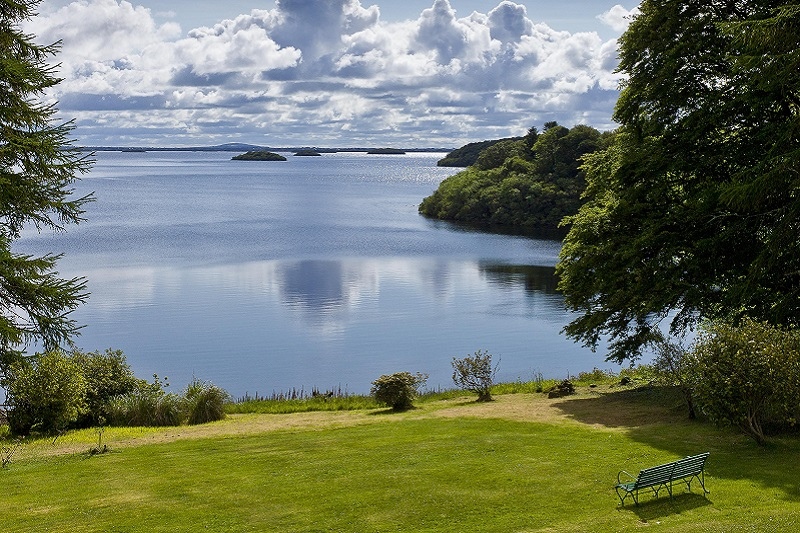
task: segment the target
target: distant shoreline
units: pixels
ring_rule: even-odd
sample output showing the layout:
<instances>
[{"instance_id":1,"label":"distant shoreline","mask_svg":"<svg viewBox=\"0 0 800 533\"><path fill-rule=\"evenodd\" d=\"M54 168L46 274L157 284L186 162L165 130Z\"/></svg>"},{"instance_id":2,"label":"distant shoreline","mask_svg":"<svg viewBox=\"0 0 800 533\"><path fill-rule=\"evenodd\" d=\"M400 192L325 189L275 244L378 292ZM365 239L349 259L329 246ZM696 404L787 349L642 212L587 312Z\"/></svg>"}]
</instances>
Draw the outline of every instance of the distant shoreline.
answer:
<instances>
[{"instance_id":1,"label":"distant shoreline","mask_svg":"<svg viewBox=\"0 0 800 533\"><path fill-rule=\"evenodd\" d=\"M372 147L352 147L332 148L299 146L295 147L271 147L233 143L229 144L211 146L177 147L120 146L91 146L79 147L79 150L89 152L116 152L135 153L158 152L241 152L257 150L265 150L275 152L282 152L295 153L299 151L312 150L321 153L353 152L358 153L366 153L383 149ZM422 153L449 153L455 148L430 147L428 148L398 148L397 152Z\"/></svg>"}]
</instances>

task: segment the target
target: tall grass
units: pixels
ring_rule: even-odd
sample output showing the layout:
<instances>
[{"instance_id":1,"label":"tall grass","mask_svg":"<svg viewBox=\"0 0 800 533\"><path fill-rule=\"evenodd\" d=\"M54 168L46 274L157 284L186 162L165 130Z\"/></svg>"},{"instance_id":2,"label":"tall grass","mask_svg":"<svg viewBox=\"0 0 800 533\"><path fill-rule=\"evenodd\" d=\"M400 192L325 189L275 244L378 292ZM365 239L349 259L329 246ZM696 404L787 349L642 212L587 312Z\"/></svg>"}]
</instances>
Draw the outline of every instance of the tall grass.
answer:
<instances>
[{"instance_id":1,"label":"tall grass","mask_svg":"<svg viewBox=\"0 0 800 533\"><path fill-rule=\"evenodd\" d=\"M223 419L226 413L225 407L230 401L230 396L225 390L210 383L194 379L181 395L165 392L159 383L143 385L136 391L114 399L108 407L108 424L114 426L150 426L154 427L177 426L185 423L192 424L200 424Z\"/></svg>"},{"instance_id":2,"label":"tall grass","mask_svg":"<svg viewBox=\"0 0 800 533\"><path fill-rule=\"evenodd\" d=\"M230 396L225 390L210 383L204 382L195 378L187 387L184 393L184 408L186 412L187 421L189 425L201 424L219 420L226 418L225 405L230 402Z\"/></svg>"},{"instance_id":3,"label":"tall grass","mask_svg":"<svg viewBox=\"0 0 800 533\"><path fill-rule=\"evenodd\" d=\"M180 425L185 419L184 399L175 393L158 393L148 390L140 390L115 399L110 404L108 410L108 424L114 426L146 426L159 427Z\"/></svg>"}]
</instances>

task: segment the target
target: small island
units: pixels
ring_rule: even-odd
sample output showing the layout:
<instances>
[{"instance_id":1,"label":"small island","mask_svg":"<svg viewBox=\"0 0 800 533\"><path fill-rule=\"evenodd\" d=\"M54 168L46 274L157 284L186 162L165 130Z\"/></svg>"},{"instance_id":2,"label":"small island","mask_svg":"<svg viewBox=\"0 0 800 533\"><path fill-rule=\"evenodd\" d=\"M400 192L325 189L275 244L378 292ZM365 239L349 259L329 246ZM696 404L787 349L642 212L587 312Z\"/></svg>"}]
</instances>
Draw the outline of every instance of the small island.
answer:
<instances>
[{"instance_id":1,"label":"small island","mask_svg":"<svg viewBox=\"0 0 800 533\"><path fill-rule=\"evenodd\" d=\"M287 161L287 158L279 154L262 150L257 151L251 151L232 157L232 160L247 161Z\"/></svg>"},{"instance_id":2,"label":"small island","mask_svg":"<svg viewBox=\"0 0 800 533\"><path fill-rule=\"evenodd\" d=\"M403 155L407 153L403 150L392 148L378 148L376 149L372 149L367 152L367 154L372 155Z\"/></svg>"},{"instance_id":3,"label":"small island","mask_svg":"<svg viewBox=\"0 0 800 533\"><path fill-rule=\"evenodd\" d=\"M301 149L303 150L299 150L294 153L295 156L321 156L321 153L313 149Z\"/></svg>"}]
</instances>

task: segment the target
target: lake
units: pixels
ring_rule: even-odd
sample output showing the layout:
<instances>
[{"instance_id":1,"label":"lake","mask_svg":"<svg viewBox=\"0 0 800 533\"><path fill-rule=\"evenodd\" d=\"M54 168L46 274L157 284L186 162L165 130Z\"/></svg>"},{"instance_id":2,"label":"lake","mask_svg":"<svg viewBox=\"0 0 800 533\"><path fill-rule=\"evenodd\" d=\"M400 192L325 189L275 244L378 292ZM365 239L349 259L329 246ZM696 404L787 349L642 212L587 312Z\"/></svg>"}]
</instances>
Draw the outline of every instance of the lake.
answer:
<instances>
[{"instance_id":1,"label":"lake","mask_svg":"<svg viewBox=\"0 0 800 533\"><path fill-rule=\"evenodd\" d=\"M451 359L487 349L499 363L498 381L528 380L538 373L558 379L596 367L614 370L620 368L559 334L571 317L555 289L554 268L561 243L521 236L490 234L423 218L416 213L419 202L457 169L435 167L442 154L368 155L361 153L326 154L320 157L287 156L287 162L231 161L232 152L99 152L94 169L77 184L77 193L95 191L96 201L88 206L85 222L60 234L27 232L14 248L16 252L65 254L58 267L63 277L86 276L92 298L73 315L85 327L76 343L82 350L122 349L138 377L168 376L172 390L180 390L194 377L220 385L236 396L315 388L367 393L373 380L383 374L404 371L429 373L428 388L452 388Z\"/></svg>"}]
</instances>

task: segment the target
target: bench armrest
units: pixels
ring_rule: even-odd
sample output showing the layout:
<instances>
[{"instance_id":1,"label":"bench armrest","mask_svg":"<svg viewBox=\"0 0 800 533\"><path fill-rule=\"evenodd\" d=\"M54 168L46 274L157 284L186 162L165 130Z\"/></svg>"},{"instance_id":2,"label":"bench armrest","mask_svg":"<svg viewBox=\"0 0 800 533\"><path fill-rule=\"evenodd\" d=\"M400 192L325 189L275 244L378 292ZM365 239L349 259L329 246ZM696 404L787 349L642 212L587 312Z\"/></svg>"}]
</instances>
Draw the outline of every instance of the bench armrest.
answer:
<instances>
[{"instance_id":1,"label":"bench armrest","mask_svg":"<svg viewBox=\"0 0 800 533\"><path fill-rule=\"evenodd\" d=\"M622 476L625 475L628 477L630 481L635 481L637 478L631 474L626 471L623 470L618 473L617 480L618 484L619 484L623 483Z\"/></svg>"}]
</instances>

